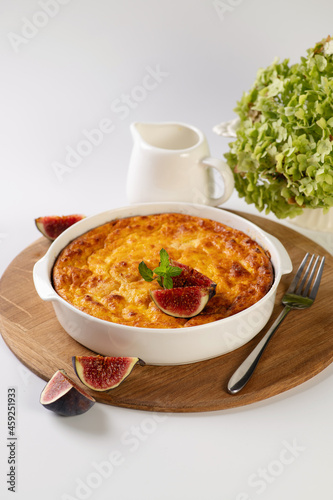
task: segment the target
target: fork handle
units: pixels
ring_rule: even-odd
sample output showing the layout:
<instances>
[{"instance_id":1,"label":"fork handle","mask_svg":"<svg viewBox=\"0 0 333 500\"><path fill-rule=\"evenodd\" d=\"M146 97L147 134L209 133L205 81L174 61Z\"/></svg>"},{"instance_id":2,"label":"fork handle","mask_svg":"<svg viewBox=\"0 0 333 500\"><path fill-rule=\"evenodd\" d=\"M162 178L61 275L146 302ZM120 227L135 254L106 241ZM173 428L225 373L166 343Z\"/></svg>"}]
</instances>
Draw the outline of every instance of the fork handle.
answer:
<instances>
[{"instance_id":1,"label":"fork handle","mask_svg":"<svg viewBox=\"0 0 333 500\"><path fill-rule=\"evenodd\" d=\"M273 335L288 313L292 309L288 306L285 306L283 310L269 329L265 335L253 350L234 373L230 379L228 383L227 389L230 394L235 394L239 392L247 383L251 377L266 347Z\"/></svg>"}]
</instances>

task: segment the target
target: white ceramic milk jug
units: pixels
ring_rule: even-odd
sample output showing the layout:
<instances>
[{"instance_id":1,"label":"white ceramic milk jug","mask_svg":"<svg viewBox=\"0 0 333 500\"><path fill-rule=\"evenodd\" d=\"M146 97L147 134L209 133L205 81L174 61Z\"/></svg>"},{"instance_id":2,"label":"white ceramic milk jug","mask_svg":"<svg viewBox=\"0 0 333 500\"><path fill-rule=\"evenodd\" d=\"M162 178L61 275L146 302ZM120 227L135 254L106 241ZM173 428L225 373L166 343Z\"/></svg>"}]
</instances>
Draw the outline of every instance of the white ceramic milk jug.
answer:
<instances>
[{"instance_id":1,"label":"white ceramic milk jug","mask_svg":"<svg viewBox=\"0 0 333 500\"><path fill-rule=\"evenodd\" d=\"M208 145L205 137L201 131L192 126L181 123L164 122L166 123L132 123L131 128L134 144L130 161L127 179L127 195L129 203L168 201L175 201L195 203L217 206L225 202L232 194L234 187L234 179L230 167L222 160L210 157ZM212 169L217 170L222 180L223 190L223 195L216 198L213 197L216 181L213 174Z\"/></svg>"}]
</instances>

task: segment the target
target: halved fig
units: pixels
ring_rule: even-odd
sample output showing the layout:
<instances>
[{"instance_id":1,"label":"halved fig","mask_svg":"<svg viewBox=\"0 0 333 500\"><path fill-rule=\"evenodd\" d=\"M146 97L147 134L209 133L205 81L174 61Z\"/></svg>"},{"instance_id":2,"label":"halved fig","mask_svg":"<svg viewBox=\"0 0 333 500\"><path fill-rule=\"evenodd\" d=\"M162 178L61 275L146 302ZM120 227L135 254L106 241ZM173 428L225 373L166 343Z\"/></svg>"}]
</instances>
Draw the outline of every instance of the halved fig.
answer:
<instances>
[{"instance_id":1,"label":"halved fig","mask_svg":"<svg viewBox=\"0 0 333 500\"><path fill-rule=\"evenodd\" d=\"M169 289L161 289L150 291L150 294L157 307L163 312L171 316L182 318L190 318L199 314L204 308L210 298L211 289L207 287L193 286L181 287Z\"/></svg>"},{"instance_id":2,"label":"halved fig","mask_svg":"<svg viewBox=\"0 0 333 500\"><path fill-rule=\"evenodd\" d=\"M81 214L72 214L74 215L58 216L46 216L35 219L35 223L39 231L47 238L52 241L56 239L63 231L75 223L86 217Z\"/></svg>"},{"instance_id":3,"label":"halved fig","mask_svg":"<svg viewBox=\"0 0 333 500\"><path fill-rule=\"evenodd\" d=\"M216 288L217 284L209 278L195 269L182 263L171 260L171 265L176 266L182 269L182 272L178 276L172 277L173 285L174 288L183 287L194 287L192 286L206 287L210 289L210 299L214 296L216 292Z\"/></svg>"},{"instance_id":4,"label":"halved fig","mask_svg":"<svg viewBox=\"0 0 333 500\"><path fill-rule=\"evenodd\" d=\"M131 372L135 364L140 360L136 357L105 357L99 355L95 356L73 356L72 359L74 369L76 374L83 384L96 391L108 391L120 385Z\"/></svg>"},{"instance_id":5,"label":"halved fig","mask_svg":"<svg viewBox=\"0 0 333 500\"><path fill-rule=\"evenodd\" d=\"M60 369L51 378L41 393L40 402L45 408L54 412L59 415L66 416L72 416L82 414L89 410L95 403L95 399L83 390L72 380L67 375L64 370Z\"/></svg>"}]
</instances>

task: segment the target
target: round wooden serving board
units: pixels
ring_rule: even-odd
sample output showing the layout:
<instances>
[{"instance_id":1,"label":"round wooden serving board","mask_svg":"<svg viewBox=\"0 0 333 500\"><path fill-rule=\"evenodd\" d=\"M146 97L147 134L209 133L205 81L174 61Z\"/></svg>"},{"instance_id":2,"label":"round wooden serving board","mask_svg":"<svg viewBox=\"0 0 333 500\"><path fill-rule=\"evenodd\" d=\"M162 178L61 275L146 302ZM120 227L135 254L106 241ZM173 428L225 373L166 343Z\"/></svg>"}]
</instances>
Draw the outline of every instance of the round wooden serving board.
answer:
<instances>
[{"instance_id":1,"label":"round wooden serving board","mask_svg":"<svg viewBox=\"0 0 333 500\"><path fill-rule=\"evenodd\" d=\"M279 329L263 356L254 375L248 384L239 394L231 396L226 391L227 382L234 371L262 337L266 328L251 341L235 351L204 362L175 366L135 366L130 376L117 388L106 393L90 392L97 401L106 404L136 409L166 412L194 412L218 410L241 406L260 401L297 386L320 372L333 361L333 305L332 301L333 257L317 244L291 229L266 219L242 213L242 215L279 239L284 244L296 269L307 251L327 256L321 284L316 301L310 309L303 311L292 311ZM42 237L16 257L6 270L0 282L0 319L1 333L8 346L23 364L46 381L61 367L68 375L78 382L71 363L72 355L87 355L93 353L72 339L58 323L51 304L42 301L36 293L32 278L33 264L46 253L49 243ZM281 298L291 279L291 274L283 277L279 286L274 311L267 328L281 311Z\"/></svg>"}]
</instances>

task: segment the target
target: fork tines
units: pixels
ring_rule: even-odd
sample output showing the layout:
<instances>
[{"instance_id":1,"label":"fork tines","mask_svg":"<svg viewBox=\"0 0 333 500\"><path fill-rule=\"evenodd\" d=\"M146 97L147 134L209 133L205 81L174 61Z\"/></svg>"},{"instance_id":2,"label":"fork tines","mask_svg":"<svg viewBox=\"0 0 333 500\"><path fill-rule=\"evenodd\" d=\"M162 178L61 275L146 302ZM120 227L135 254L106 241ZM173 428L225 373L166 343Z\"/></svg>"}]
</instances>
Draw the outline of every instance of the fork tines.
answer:
<instances>
[{"instance_id":1,"label":"fork tines","mask_svg":"<svg viewBox=\"0 0 333 500\"><path fill-rule=\"evenodd\" d=\"M304 296L308 296L313 299L316 297L320 283L324 265L325 257L311 255L309 262L307 263L310 254L307 252L302 261L290 286L288 292L293 293ZM317 269L317 273L311 291L310 290L311 285ZM299 284L299 281L305 268L306 264L307 264L306 270L302 279Z\"/></svg>"}]
</instances>

